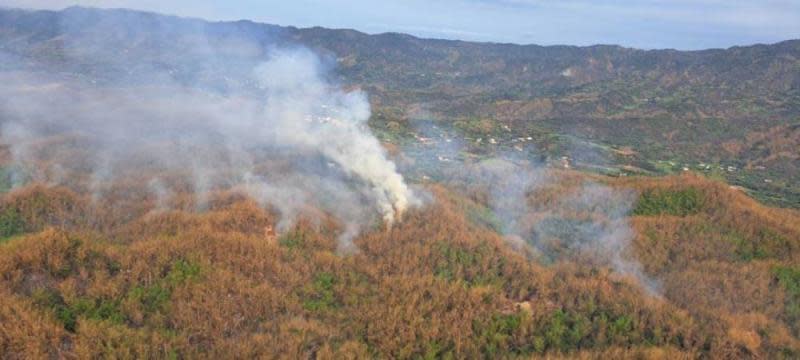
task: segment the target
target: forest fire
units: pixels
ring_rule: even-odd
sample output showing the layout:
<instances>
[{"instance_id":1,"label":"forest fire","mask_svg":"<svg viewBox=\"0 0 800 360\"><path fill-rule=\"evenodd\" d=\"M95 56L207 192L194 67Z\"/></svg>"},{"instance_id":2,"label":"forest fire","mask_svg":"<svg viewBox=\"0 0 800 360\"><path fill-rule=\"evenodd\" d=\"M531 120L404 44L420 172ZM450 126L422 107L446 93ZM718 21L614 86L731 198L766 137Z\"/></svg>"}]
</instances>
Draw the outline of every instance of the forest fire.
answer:
<instances>
[{"instance_id":1,"label":"forest fire","mask_svg":"<svg viewBox=\"0 0 800 360\"><path fill-rule=\"evenodd\" d=\"M343 29L286 27L245 21L208 21L120 9L69 8L59 12L0 8L0 359L206 358L383 359L607 358L612 359L800 359L800 212L767 204L797 204L800 188L794 185L800 125L795 125L800 41L703 51L643 50L617 46L538 46L425 39L403 34L369 34ZM501 6L518 11L530 6L516 1ZM501 5L481 2L481 10Z\"/></svg>"},{"instance_id":2,"label":"forest fire","mask_svg":"<svg viewBox=\"0 0 800 360\"><path fill-rule=\"evenodd\" d=\"M364 94L356 91L344 92L324 83L315 54L302 50L276 50L269 60L257 65L253 74L259 85L255 93L240 93L221 96L180 84L162 83L144 87L118 83L104 89L87 84L32 87L28 84L47 80L36 74L15 74L0 90L5 95L3 140L10 145L15 171L14 177L53 184L74 185L97 196L103 193L103 188L132 174L148 174L148 181L159 198L176 192L165 179L182 173L197 198L197 204L201 209L209 191L239 184L261 203L277 208L285 219L278 230L285 231L305 207L312 206L330 213L346 224L342 242L349 242L370 219L369 208L374 208L388 226L418 201L370 131L364 125L370 113ZM335 168L319 165L325 161L335 163ZM74 151L81 156L63 156ZM277 166L279 171L264 171Z\"/></svg>"}]
</instances>

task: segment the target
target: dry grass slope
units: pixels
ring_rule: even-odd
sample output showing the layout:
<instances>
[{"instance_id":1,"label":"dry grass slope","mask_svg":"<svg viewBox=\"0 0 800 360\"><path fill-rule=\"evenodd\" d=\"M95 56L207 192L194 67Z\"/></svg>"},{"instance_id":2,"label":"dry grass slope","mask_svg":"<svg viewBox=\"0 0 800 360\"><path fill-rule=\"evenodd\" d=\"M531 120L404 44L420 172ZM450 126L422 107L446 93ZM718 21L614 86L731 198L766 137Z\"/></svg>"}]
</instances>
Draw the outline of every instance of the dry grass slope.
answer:
<instances>
[{"instance_id":1,"label":"dry grass slope","mask_svg":"<svg viewBox=\"0 0 800 360\"><path fill-rule=\"evenodd\" d=\"M640 194L630 219L637 233L632 249L647 273L663 282L662 296L647 295L634 280L568 256L546 266L530 258L524 248L513 248L488 226L469 217L470 209L482 207L480 192L467 197L437 184L428 187L437 202L411 213L392 229L376 228L357 238L358 253L336 254L337 221L329 218L300 220L290 231L274 237L275 215L241 195L224 191L214 196L207 211L193 211L191 206L155 211L144 194L141 202L98 201L64 188L30 185L5 194L0 205L4 238L0 251L0 347L2 358L230 358L481 358L513 357L582 358L794 358L800 355L800 274L800 217L797 212L765 207L722 184L689 175L679 177L619 179L591 177L614 187L634 189ZM538 207L581 184L587 175L565 172L560 183L531 194L527 200ZM122 203L137 211L111 208Z\"/></svg>"}]
</instances>

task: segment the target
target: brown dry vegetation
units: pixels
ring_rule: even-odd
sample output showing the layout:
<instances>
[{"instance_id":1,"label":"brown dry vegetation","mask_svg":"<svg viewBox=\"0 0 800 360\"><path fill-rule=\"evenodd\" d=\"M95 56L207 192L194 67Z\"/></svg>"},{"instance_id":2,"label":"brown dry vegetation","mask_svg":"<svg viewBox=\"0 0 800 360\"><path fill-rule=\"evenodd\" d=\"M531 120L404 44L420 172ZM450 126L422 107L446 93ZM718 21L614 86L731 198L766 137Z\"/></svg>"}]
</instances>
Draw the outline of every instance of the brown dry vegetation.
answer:
<instances>
[{"instance_id":1,"label":"brown dry vegetation","mask_svg":"<svg viewBox=\"0 0 800 360\"><path fill-rule=\"evenodd\" d=\"M413 211L391 229L372 229L355 240L359 251L349 254L336 253L338 225L334 219L317 215L298 222L291 230L273 237L276 215L244 196L231 191L214 194L206 211L195 211L189 194L175 196L170 210L155 210L154 200L123 183L102 202L61 187L29 185L4 195L0 207L5 237L0 249L0 353L2 358L424 358L535 357L558 358L794 358L800 355L800 274L800 215L794 211L764 207L725 185L687 174L681 177L624 179L592 178L609 186L636 190L640 197L630 219L636 234L632 250L648 274L663 283L662 295L648 295L635 281L569 256L546 266L528 257L524 247L513 249L499 234L466 214L483 206L479 192L468 197L439 185L428 187L436 201L427 207ZM562 180L529 195L533 209L554 205L557 198L579 186L587 175L564 171L555 175Z\"/></svg>"}]
</instances>

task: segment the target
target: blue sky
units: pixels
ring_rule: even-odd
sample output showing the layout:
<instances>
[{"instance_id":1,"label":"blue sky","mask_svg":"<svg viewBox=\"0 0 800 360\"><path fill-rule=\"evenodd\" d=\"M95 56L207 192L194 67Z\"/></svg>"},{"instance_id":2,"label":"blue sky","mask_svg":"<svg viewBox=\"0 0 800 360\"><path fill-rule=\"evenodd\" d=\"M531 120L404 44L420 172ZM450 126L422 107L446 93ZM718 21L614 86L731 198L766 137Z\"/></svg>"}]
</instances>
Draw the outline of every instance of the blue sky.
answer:
<instances>
[{"instance_id":1,"label":"blue sky","mask_svg":"<svg viewBox=\"0 0 800 360\"><path fill-rule=\"evenodd\" d=\"M425 37L547 45L558 44L578 45L611 44L650 49L656 48L697 49L773 42L800 38L800 0L629 0L385 0L381 1L359 0L324 1L297 0L289 1L239 0L87 0L79 1L57 0L0 0L1 6L57 9L72 5L103 7L120 7L151 10L171 14L218 20L232 20L245 19L282 25L351 28L370 33L394 31Z\"/></svg>"}]
</instances>

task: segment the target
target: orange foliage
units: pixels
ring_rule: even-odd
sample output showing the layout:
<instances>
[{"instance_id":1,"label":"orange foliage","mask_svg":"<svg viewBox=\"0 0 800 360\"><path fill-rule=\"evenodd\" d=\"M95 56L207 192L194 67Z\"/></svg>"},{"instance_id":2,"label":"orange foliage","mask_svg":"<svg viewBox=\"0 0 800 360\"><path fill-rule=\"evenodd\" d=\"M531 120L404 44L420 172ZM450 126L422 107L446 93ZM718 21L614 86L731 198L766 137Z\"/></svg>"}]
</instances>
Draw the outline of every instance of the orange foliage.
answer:
<instances>
[{"instance_id":1,"label":"orange foliage","mask_svg":"<svg viewBox=\"0 0 800 360\"><path fill-rule=\"evenodd\" d=\"M593 181L641 192L650 189L699 189L705 201L697 212L684 216L660 215L630 217L636 234L631 249L649 275L662 282L662 294L650 296L635 282L606 268L569 257L544 265L532 259L521 238L515 249L498 233L467 215L470 209L479 208L484 195L478 189L467 196L435 184L427 189L437 201L411 212L396 225L368 230L354 240L359 251L349 254L336 253L340 226L329 214L306 214L291 228L275 234L276 214L238 193L222 191L210 195L206 210L194 210L190 193L175 193L171 209L159 209L140 187L115 188L108 199L98 201L63 188L34 185L10 192L2 198L2 209L15 209L25 231L0 246L0 352L10 357L181 357L244 358L263 357L372 358L540 356L546 358L615 358L776 357L800 354L797 335L785 315L790 295L774 280L774 266L797 266L800 227L797 212L764 207L722 185L692 175L673 178L610 179L592 176ZM532 209L544 209L583 183L584 174L556 172L563 180L529 195Z\"/></svg>"}]
</instances>

